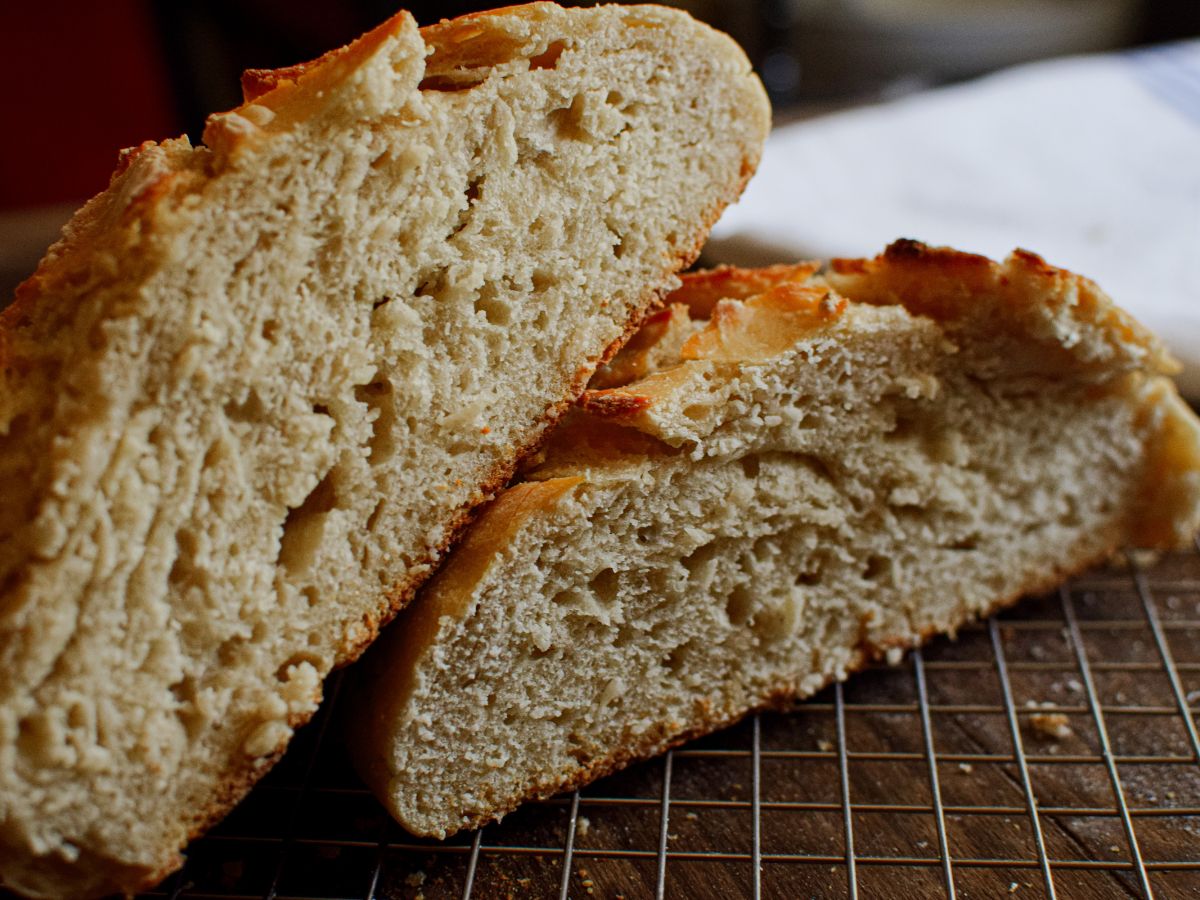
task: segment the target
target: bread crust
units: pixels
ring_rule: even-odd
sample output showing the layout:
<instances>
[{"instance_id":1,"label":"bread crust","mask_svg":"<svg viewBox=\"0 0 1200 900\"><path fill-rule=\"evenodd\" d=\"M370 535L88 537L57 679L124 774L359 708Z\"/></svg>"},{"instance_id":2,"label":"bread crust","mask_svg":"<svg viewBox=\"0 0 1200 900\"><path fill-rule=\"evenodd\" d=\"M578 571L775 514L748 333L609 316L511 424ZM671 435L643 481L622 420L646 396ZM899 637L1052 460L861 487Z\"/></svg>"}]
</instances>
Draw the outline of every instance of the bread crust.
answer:
<instances>
[{"instance_id":1,"label":"bread crust","mask_svg":"<svg viewBox=\"0 0 1200 900\"><path fill-rule=\"evenodd\" d=\"M913 314L926 315L940 322L970 320L980 315L968 298L986 293L995 297L1002 314L989 321L990 325L1010 328L1021 334L1060 346L1077 358L1171 375L1181 370L1160 340L1115 303L1089 278L1050 265L1036 253L1018 248L1001 264L989 258L944 247L932 247L913 239L898 239L873 259L831 259L826 272L831 284L857 301L875 303L901 302Z\"/></svg>"}]
</instances>

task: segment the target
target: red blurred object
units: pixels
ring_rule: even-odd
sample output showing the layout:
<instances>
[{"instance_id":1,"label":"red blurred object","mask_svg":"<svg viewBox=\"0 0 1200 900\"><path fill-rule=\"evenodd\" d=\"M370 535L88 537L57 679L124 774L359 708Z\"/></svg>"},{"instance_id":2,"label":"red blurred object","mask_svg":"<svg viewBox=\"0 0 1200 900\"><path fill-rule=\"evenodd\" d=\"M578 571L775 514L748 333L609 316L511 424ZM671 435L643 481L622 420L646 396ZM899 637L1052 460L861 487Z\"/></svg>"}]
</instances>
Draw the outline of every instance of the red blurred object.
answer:
<instances>
[{"instance_id":1,"label":"red blurred object","mask_svg":"<svg viewBox=\"0 0 1200 900\"><path fill-rule=\"evenodd\" d=\"M0 82L6 86L3 112L5 137L0 143L0 208L19 208L86 199L106 187L120 148L178 135L183 130L172 99L167 67L148 3L139 0L109 0L103 3L0 3Z\"/></svg>"}]
</instances>

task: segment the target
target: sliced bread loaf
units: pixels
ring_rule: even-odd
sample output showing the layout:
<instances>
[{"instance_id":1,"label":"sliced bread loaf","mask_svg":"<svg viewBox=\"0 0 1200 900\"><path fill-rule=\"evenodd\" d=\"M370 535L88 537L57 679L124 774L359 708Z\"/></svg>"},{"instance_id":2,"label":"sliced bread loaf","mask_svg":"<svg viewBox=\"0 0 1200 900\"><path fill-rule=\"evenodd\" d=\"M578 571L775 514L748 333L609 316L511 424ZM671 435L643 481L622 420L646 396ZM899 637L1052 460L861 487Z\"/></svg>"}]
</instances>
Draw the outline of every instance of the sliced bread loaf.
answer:
<instances>
[{"instance_id":1,"label":"sliced bread loaf","mask_svg":"<svg viewBox=\"0 0 1200 900\"><path fill-rule=\"evenodd\" d=\"M442 836L501 817L525 800L567 790L778 701L809 695L893 648L910 647L1056 582L1125 544L1169 545L1191 537L1200 522L1200 425L1164 375L1172 366L1159 344L1090 283L1020 251L1004 263L900 241L878 259L834 262L822 276L808 266L688 275L670 310L655 318L597 378L604 382L555 433L540 463L489 507L431 584L366 658L352 727L359 770L399 821L416 834Z\"/></svg>"},{"instance_id":2,"label":"sliced bread loaf","mask_svg":"<svg viewBox=\"0 0 1200 900\"><path fill-rule=\"evenodd\" d=\"M127 152L108 189L80 211L0 321L0 883L33 896L93 895L147 886L178 865L187 838L225 812L284 749L295 726L312 715L329 669L353 659L412 593L477 506L491 495L675 277L754 169L770 120L764 92L735 43L682 13L657 7L564 8L539 3L419 29L407 13L310 65L246 75L246 104L209 120L203 147L177 139Z\"/></svg>"}]
</instances>

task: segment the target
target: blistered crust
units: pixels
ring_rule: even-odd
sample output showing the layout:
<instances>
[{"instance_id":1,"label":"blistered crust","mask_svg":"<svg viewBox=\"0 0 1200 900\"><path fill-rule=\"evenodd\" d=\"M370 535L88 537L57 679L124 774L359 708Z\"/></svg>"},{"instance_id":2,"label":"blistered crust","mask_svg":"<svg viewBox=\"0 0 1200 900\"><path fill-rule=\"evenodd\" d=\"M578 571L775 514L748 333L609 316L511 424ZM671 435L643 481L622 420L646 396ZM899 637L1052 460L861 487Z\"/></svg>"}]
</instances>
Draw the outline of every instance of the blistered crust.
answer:
<instances>
[{"instance_id":1,"label":"blistered crust","mask_svg":"<svg viewBox=\"0 0 1200 900\"><path fill-rule=\"evenodd\" d=\"M1171 375L1180 369L1159 339L1113 302L1091 279L1048 265L1039 255L1018 248L1001 264L985 257L905 239L894 242L874 259L835 259L830 263L825 276L831 286L854 301L882 305L899 303L914 314L927 316L947 326L986 329L997 336L1004 335L1037 343L1049 353L1065 354L1078 364L1109 372L1138 369Z\"/></svg>"}]
</instances>

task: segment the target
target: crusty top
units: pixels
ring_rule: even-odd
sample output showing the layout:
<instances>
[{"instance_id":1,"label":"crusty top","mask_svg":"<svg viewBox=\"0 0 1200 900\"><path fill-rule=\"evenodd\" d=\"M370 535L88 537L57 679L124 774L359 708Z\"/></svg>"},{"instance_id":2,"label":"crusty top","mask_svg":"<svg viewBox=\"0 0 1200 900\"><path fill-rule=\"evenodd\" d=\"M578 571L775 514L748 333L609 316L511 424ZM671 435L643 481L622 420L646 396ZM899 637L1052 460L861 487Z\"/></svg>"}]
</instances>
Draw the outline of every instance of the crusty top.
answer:
<instances>
[{"instance_id":1,"label":"crusty top","mask_svg":"<svg viewBox=\"0 0 1200 900\"><path fill-rule=\"evenodd\" d=\"M1040 256L1027 250L1015 249L1003 263L996 263L986 257L904 239L895 241L875 259L834 259L824 275L829 284L855 301L878 305L900 303L912 313L928 316L952 328L998 331L1040 346L1049 353L1060 347L1079 363L1107 371L1136 369L1173 375L1179 368L1159 339L1118 306L1090 279L1047 264Z\"/></svg>"},{"instance_id":2,"label":"crusty top","mask_svg":"<svg viewBox=\"0 0 1200 900\"><path fill-rule=\"evenodd\" d=\"M873 259L836 259L823 268L814 262L752 270L728 267L682 275L683 285L667 298L667 309L651 319L596 378L579 402L579 411L554 433L538 465L528 472L530 479L567 477L625 459L695 447L703 435L686 411L696 401L712 402L713 386L794 351L797 344L831 332L859 306L892 307L936 322L950 342L947 346L977 378L1002 378L1017 386L1029 380L1071 378L1087 383L1119 385L1140 411L1136 422L1147 445L1143 510L1132 515L1134 539L1149 546L1189 540L1197 525L1196 497L1200 497L1200 423L1164 376L1179 370L1160 340L1118 306L1092 280L1052 266L1030 251L1016 250L1002 263L946 248L932 248L913 240L898 240Z\"/></svg>"},{"instance_id":3,"label":"crusty top","mask_svg":"<svg viewBox=\"0 0 1200 900\"><path fill-rule=\"evenodd\" d=\"M1118 306L1090 279L1048 265L1036 254L1016 249L1004 263L946 248L932 248L913 240L898 240L874 259L836 259L823 269L816 262L749 270L732 267L683 274L681 287L667 297L671 328L665 313L651 319L595 380L581 402L590 413L625 415L645 408L666 384L680 384L684 373L656 371L692 362L754 362L786 352L795 340L836 319L846 308L846 300L878 306L899 305L912 314L932 318L951 334L966 334L986 343L1002 335L1021 342L1029 353L1039 354L1036 369L1094 369L1108 376L1131 369L1169 375L1180 370L1160 340ZM675 346L676 357L651 368L648 362L663 345Z\"/></svg>"}]
</instances>

